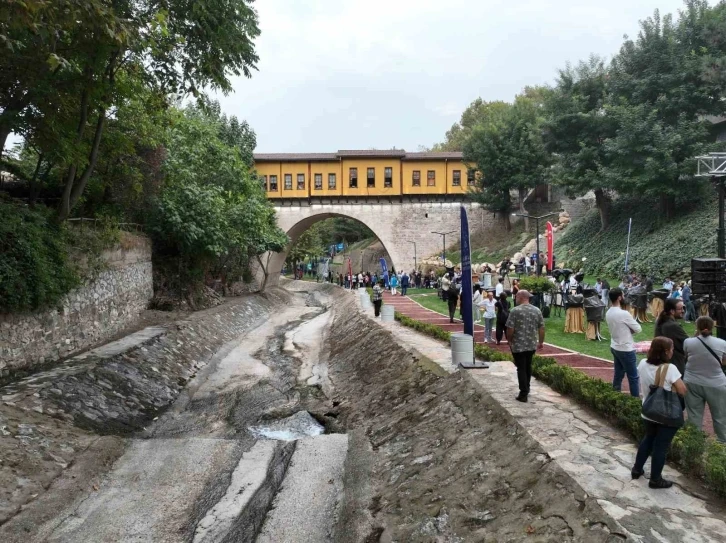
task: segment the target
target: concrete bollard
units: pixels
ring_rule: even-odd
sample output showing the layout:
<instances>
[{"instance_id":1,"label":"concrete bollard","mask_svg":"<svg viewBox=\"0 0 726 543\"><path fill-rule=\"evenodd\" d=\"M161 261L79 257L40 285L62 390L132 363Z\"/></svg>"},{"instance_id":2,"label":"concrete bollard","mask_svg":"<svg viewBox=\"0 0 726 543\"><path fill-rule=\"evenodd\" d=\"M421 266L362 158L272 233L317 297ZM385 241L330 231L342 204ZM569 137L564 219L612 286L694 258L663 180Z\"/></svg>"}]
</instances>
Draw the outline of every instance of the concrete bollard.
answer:
<instances>
[{"instance_id":1,"label":"concrete bollard","mask_svg":"<svg viewBox=\"0 0 726 543\"><path fill-rule=\"evenodd\" d=\"M394 321L395 311L395 307L392 305L383 305L381 308L381 321L386 322L390 322Z\"/></svg>"},{"instance_id":2,"label":"concrete bollard","mask_svg":"<svg viewBox=\"0 0 726 543\"><path fill-rule=\"evenodd\" d=\"M465 364L471 364L474 360L474 346L473 337L469 335L461 333L452 333L450 337L452 360L452 364L454 367L458 367L460 363Z\"/></svg>"}]
</instances>

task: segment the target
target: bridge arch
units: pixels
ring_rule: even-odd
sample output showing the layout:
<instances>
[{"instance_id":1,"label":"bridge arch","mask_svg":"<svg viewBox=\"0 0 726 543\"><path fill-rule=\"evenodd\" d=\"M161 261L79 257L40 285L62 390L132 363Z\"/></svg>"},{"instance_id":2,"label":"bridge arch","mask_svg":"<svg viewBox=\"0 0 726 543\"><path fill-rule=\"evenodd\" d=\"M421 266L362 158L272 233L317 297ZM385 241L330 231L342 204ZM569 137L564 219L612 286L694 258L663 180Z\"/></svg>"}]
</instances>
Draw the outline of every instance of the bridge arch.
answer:
<instances>
[{"instance_id":1,"label":"bridge arch","mask_svg":"<svg viewBox=\"0 0 726 543\"><path fill-rule=\"evenodd\" d=\"M269 253L262 258L267 274L266 281L262 270L258 270L257 276L259 285L274 286L279 283L280 272L290 248L303 232L316 222L333 217L344 217L356 220L370 228L388 253L392 265L398 270L412 270L416 262L421 263L422 259L440 253L442 248L442 237L431 232L453 232L446 239L447 247L459 242L460 215L459 208L463 205L467 208L471 232L497 227L495 217L475 203L459 201L380 201L352 202L334 201L327 203L312 203L308 205L285 205L276 202L277 225L290 236L291 242L282 253Z\"/></svg>"},{"instance_id":2,"label":"bridge arch","mask_svg":"<svg viewBox=\"0 0 726 543\"><path fill-rule=\"evenodd\" d=\"M403 256L396 253L396 245L394 240L386 237L389 232L379 224L372 221L365 221L351 213L322 209L311 213L299 214L280 212L285 209L297 209L295 208L278 208L278 224L287 234L290 240L284 251L277 253L270 253L267 261L268 277L266 286L274 286L278 284L280 273L289 251L303 233L316 223L330 218L341 217L352 219L362 223L370 229L381 243L391 259L387 266L397 268L403 261ZM297 216L289 217L293 214Z\"/></svg>"}]
</instances>

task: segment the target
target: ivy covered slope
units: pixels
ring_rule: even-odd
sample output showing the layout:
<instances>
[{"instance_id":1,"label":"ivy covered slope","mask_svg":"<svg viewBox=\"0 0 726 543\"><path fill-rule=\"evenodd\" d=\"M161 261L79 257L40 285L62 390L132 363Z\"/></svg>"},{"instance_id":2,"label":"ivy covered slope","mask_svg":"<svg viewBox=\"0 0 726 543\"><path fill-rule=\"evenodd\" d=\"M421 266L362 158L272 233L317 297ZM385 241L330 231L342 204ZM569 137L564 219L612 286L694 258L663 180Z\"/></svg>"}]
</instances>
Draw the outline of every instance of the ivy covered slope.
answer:
<instances>
[{"instance_id":1,"label":"ivy covered slope","mask_svg":"<svg viewBox=\"0 0 726 543\"><path fill-rule=\"evenodd\" d=\"M555 251L559 265L576 269L583 267L582 257L587 258L584 268L588 274L601 274L607 277L620 277L623 271L628 229L628 221L632 216L629 269L640 273L645 272L659 279L669 276L686 279L690 274L690 260L696 257L713 257L716 253L716 232L718 220L718 210L715 195L708 194L701 196L694 195L693 202L678 205L676 216L668 221L659 215L657 202L620 200L613 203L611 221L607 229L601 231L601 222L597 211L593 211L572 225L556 240Z\"/></svg>"}]
</instances>

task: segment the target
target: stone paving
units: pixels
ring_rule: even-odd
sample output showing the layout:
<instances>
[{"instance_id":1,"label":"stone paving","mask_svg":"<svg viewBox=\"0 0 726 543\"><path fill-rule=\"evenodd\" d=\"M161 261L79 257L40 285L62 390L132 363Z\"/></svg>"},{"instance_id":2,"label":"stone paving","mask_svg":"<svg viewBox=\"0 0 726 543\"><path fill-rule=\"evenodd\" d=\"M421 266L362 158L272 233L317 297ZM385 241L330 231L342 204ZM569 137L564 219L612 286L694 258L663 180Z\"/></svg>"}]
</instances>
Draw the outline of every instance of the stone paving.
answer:
<instances>
[{"instance_id":1,"label":"stone paving","mask_svg":"<svg viewBox=\"0 0 726 543\"><path fill-rule=\"evenodd\" d=\"M647 542L655 541L722 542L726 533L726 508L721 500L693 480L666 465L664 476L676 483L668 490L650 490L647 478L632 481L630 473L637 447L629 437L534 378L528 404L521 404L514 399L518 391L515 367L510 362L494 362L488 370L470 370L466 373L514 416L525 431L543 447L551 461L555 462L582 487L583 491L595 498L607 513L618 523L629 540ZM449 373L459 371L452 367L450 349L446 344L415 332L396 322L381 324L395 336L401 345L434 361ZM397 298L394 303L400 312L403 307ZM375 321L371 310L365 312ZM649 471L649 462L646 466L646 476Z\"/></svg>"},{"instance_id":2,"label":"stone paving","mask_svg":"<svg viewBox=\"0 0 726 543\"><path fill-rule=\"evenodd\" d=\"M562 348L546 343L544 348L538 352L539 355L553 357L559 364L569 366L577 369L592 377L599 378L611 384L614 372L612 361ZM463 322L458 318L453 324L449 322L449 318L422 306L410 298L401 296L391 296L388 291L384 295L384 304L395 305L395 310L405 315L420 321L436 325L452 333L463 333ZM713 424L707 405L704 414L704 430L713 434ZM476 324L474 332L476 343L484 345L484 326ZM500 346L490 342L487 346L501 352L510 352L505 338ZM627 378L622 381L622 391L627 394L629 390Z\"/></svg>"}]
</instances>

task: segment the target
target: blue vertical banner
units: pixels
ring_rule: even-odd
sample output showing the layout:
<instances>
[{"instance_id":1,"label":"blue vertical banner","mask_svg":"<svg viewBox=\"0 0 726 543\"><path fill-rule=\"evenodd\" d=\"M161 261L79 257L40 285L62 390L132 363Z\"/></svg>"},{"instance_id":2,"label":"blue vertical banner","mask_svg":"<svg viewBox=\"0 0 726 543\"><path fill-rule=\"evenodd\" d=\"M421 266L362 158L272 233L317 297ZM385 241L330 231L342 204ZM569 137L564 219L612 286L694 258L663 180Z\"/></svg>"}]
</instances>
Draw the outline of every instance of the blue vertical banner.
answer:
<instances>
[{"instance_id":1,"label":"blue vertical banner","mask_svg":"<svg viewBox=\"0 0 726 543\"><path fill-rule=\"evenodd\" d=\"M474 337L473 309L472 304L473 303L471 257L469 231L467 214L464 206L460 206L461 228L461 233L460 237L461 243L461 263L462 277L461 300L461 312L463 317L464 327L464 334Z\"/></svg>"},{"instance_id":2,"label":"blue vertical banner","mask_svg":"<svg viewBox=\"0 0 726 543\"><path fill-rule=\"evenodd\" d=\"M382 277L384 280L384 284L385 288L388 288L389 280L387 267L386 263L385 258L381 257L380 260L380 264L382 272Z\"/></svg>"}]
</instances>

